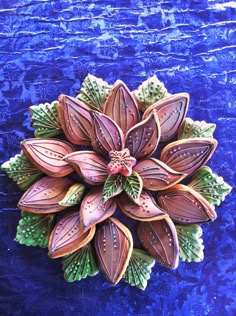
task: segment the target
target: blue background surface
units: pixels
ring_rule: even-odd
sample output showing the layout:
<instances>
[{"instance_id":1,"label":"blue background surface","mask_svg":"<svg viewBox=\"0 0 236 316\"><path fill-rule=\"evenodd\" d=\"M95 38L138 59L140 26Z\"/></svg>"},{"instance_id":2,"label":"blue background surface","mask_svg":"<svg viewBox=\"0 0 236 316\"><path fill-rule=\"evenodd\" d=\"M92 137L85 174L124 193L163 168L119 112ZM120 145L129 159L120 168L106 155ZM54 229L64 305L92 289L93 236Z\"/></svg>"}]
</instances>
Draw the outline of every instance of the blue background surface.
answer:
<instances>
[{"instance_id":1,"label":"blue background surface","mask_svg":"<svg viewBox=\"0 0 236 316\"><path fill-rule=\"evenodd\" d=\"M215 136L220 144L208 165L235 188L236 131L236 2L218 0L172 1L134 0L72 1L0 0L0 163L19 152L19 141L33 135L28 110L29 105L57 99L60 93L73 95L89 72L112 83L117 79L123 79L132 91L146 78L155 74L163 81L171 93L188 91L191 96L188 116L195 120L204 120L218 124ZM182 315L186 316L221 315L236 315L236 246L235 239L236 199L234 191L218 209L218 219L209 225L204 225L205 260L199 264L180 263L178 270L172 271L155 264L152 275L145 293L122 282L116 287L109 284L101 274L74 284L66 283L63 279L60 260L49 260L46 250L25 247L13 242L20 213L16 207L21 194L17 187L4 175L0 175L0 211L0 315L140 315Z\"/></svg>"}]
</instances>

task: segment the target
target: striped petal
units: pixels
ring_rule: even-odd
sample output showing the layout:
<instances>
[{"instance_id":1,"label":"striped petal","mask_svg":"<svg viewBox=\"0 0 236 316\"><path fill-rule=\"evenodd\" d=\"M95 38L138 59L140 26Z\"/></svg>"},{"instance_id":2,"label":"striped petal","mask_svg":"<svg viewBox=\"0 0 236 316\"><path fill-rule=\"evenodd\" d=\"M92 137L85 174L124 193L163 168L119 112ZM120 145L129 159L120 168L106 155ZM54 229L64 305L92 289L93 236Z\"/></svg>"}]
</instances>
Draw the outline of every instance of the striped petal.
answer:
<instances>
[{"instance_id":1,"label":"striped petal","mask_svg":"<svg viewBox=\"0 0 236 316\"><path fill-rule=\"evenodd\" d=\"M114 199L110 199L106 202L104 204L103 199L103 187L99 187L92 189L84 198L80 208L80 213L81 227L84 231L87 230L93 225L103 221L109 217L112 216L116 209L116 203Z\"/></svg>"},{"instance_id":2,"label":"striped petal","mask_svg":"<svg viewBox=\"0 0 236 316\"><path fill-rule=\"evenodd\" d=\"M144 190L143 190L140 196L140 205L138 205L129 199L125 193L121 194L118 199L118 203L119 207L124 214L136 220L141 221L153 221L162 219L169 216L156 204L156 203L150 193Z\"/></svg>"},{"instance_id":3,"label":"striped petal","mask_svg":"<svg viewBox=\"0 0 236 316\"><path fill-rule=\"evenodd\" d=\"M139 122L139 113L138 108L136 102L128 88L122 81L118 80L114 85L111 90L109 94L105 104L104 113L115 121L119 126L124 133L125 133L133 126Z\"/></svg>"},{"instance_id":4,"label":"striped petal","mask_svg":"<svg viewBox=\"0 0 236 316\"><path fill-rule=\"evenodd\" d=\"M213 208L200 194L196 192L192 189L184 185L179 184L174 186L167 190L160 192L158 196L158 203L169 215L175 222L182 224L194 224L207 222L215 220L217 216Z\"/></svg>"},{"instance_id":5,"label":"striped petal","mask_svg":"<svg viewBox=\"0 0 236 316\"><path fill-rule=\"evenodd\" d=\"M160 127L158 118L155 112L152 112L146 119L137 124L128 131L126 135L125 143L125 147L130 150L130 155L136 158L137 160L145 158L153 154L155 151L159 142L160 136Z\"/></svg>"},{"instance_id":6,"label":"striped petal","mask_svg":"<svg viewBox=\"0 0 236 316\"><path fill-rule=\"evenodd\" d=\"M73 143L79 145L90 145L90 132L92 128L92 122L90 113L88 108L83 102L69 96L61 95L59 98L59 106L58 108L59 112L59 116L62 128L68 140Z\"/></svg>"},{"instance_id":7,"label":"striped petal","mask_svg":"<svg viewBox=\"0 0 236 316\"><path fill-rule=\"evenodd\" d=\"M123 133L119 127L112 119L105 115L98 112L92 112L93 124L92 138L91 139L92 145L95 151L103 156L108 157L109 152L112 151L121 151L124 147L124 139Z\"/></svg>"},{"instance_id":8,"label":"striped petal","mask_svg":"<svg viewBox=\"0 0 236 316\"><path fill-rule=\"evenodd\" d=\"M157 114L160 122L161 132L161 137L160 141L162 142L170 140L177 132L186 114L188 109L189 99L189 93L178 93L180 94L175 94L167 97L157 102L148 108L144 113L143 118L145 118L154 110Z\"/></svg>"},{"instance_id":9,"label":"striped petal","mask_svg":"<svg viewBox=\"0 0 236 316\"><path fill-rule=\"evenodd\" d=\"M139 175L142 178L143 182L143 187L150 190L155 191L166 189L179 182L186 176L186 174L179 172L176 171L167 166L166 164L154 158L149 158L139 162L134 168L134 169Z\"/></svg>"},{"instance_id":10,"label":"striped petal","mask_svg":"<svg viewBox=\"0 0 236 316\"><path fill-rule=\"evenodd\" d=\"M83 179L86 183L93 185L99 185L105 182L106 179L108 175L107 168L107 163L105 159L97 154L96 152L90 151L77 151L79 152L74 152L64 157L64 160L68 162Z\"/></svg>"},{"instance_id":11,"label":"striped petal","mask_svg":"<svg viewBox=\"0 0 236 316\"><path fill-rule=\"evenodd\" d=\"M179 261L179 247L177 235L175 227L173 223L170 218L166 218L160 221L148 222L141 222L139 223L137 232L140 240L144 248L157 260L164 265L173 269L177 268Z\"/></svg>"},{"instance_id":12,"label":"striped petal","mask_svg":"<svg viewBox=\"0 0 236 316\"><path fill-rule=\"evenodd\" d=\"M190 175L207 162L210 158L214 152L217 146L217 141L214 139L208 138L210 139L204 138L196 138L192 139L185 139L173 142L168 145L162 150L160 160L176 171L184 173Z\"/></svg>"},{"instance_id":13,"label":"striped petal","mask_svg":"<svg viewBox=\"0 0 236 316\"><path fill-rule=\"evenodd\" d=\"M73 172L73 168L69 165L70 164L62 159L66 156L74 151L74 148L67 142L55 139L37 139L31 138L33 139L27 139L21 142L21 146L23 151L26 156L37 169L52 177L62 177L67 175Z\"/></svg>"},{"instance_id":14,"label":"striped petal","mask_svg":"<svg viewBox=\"0 0 236 316\"><path fill-rule=\"evenodd\" d=\"M49 244L48 246L49 252L48 254L50 258L56 258L64 256L73 252L83 247L90 242L93 237L95 233L95 226L92 226L91 229L85 232L80 228L80 219L79 210L75 210L68 213L57 223L50 236Z\"/></svg>"},{"instance_id":15,"label":"striped petal","mask_svg":"<svg viewBox=\"0 0 236 316\"><path fill-rule=\"evenodd\" d=\"M128 265L132 252L133 247L133 243L132 236L129 230L120 222L116 219L111 217L106 221L98 231L95 236L95 248L100 268L108 280L115 284L119 282L123 275Z\"/></svg>"},{"instance_id":16,"label":"striped petal","mask_svg":"<svg viewBox=\"0 0 236 316\"><path fill-rule=\"evenodd\" d=\"M48 177L44 177L38 181L26 191L18 203L18 207L23 210L34 213L45 214L58 212L66 208L68 206L60 205L61 200L64 198L68 190L71 185L71 181L66 178L60 178L60 179Z\"/></svg>"}]
</instances>

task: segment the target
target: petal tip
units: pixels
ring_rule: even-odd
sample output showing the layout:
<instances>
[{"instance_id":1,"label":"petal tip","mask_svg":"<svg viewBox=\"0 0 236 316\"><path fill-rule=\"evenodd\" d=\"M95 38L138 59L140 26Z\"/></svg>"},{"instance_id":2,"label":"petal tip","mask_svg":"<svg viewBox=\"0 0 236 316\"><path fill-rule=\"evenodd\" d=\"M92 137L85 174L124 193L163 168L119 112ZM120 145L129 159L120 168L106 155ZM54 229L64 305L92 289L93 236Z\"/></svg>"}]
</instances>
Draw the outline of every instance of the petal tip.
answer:
<instances>
[{"instance_id":1,"label":"petal tip","mask_svg":"<svg viewBox=\"0 0 236 316\"><path fill-rule=\"evenodd\" d=\"M56 258L55 253L53 250L49 250L51 251L48 251L48 257L52 259Z\"/></svg>"}]
</instances>

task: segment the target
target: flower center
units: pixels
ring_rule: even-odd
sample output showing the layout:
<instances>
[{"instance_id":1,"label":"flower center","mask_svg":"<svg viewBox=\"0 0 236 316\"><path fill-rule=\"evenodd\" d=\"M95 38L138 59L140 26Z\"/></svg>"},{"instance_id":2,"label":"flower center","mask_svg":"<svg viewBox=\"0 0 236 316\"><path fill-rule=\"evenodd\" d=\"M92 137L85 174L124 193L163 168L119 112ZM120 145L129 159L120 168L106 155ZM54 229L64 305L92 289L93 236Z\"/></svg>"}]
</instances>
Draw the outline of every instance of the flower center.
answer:
<instances>
[{"instance_id":1,"label":"flower center","mask_svg":"<svg viewBox=\"0 0 236 316\"><path fill-rule=\"evenodd\" d=\"M132 173L132 167L136 164L136 160L134 157L130 156L130 153L129 149L126 148L120 151L111 151L109 152L109 156L111 159L111 160L107 166L107 170L110 175L119 173L127 177L131 175Z\"/></svg>"}]
</instances>

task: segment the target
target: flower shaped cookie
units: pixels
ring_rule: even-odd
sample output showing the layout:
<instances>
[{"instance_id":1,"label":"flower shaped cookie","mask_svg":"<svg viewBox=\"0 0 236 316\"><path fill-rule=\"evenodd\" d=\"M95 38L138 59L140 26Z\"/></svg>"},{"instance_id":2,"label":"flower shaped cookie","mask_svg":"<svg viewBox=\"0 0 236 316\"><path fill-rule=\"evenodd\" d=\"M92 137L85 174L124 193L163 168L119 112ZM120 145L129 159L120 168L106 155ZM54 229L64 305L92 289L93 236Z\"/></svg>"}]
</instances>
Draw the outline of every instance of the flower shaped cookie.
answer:
<instances>
[{"instance_id":1,"label":"flower shaped cookie","mask_svg":"<svg viewBox=\"0 0 236 316\"><path fill-rule=\"evenodd\" d=\"M133 285L145 290L155 260L170 268L177 268L180 258L184 261L199 261L203 260L202 230L199 225L216 219L214 205L219 205L232 188L205 165L216 149L217 141L211 137L216 125L185 119L190 97L187 93L169 94L164 86L155 76L147 80L135 92L130 92L126 85L119 80L111 87L101 79L88 75L85 79L80 92L76 98L64 95L59 96L59 102L48 103L30 107L36 138L23 140L21 144L22 152L2 165L2 169L25 191L17 206L22 210L22 217L18 224L16 240L22 244L34 246L48 247L50 258L64 257L63 264L66 280L73 281L94 275L100 270L110 282L117 284L122 278ZM137 222L137 234L144 249L134 248L131 230L119 220L119 210ZM177 134L178 140L170 142L158 153L158 143L171 141ZM185 178L188 185L179 183ZM66 140L62 140L60 133L64 133Z\"/></svg>"}]
</instances>

